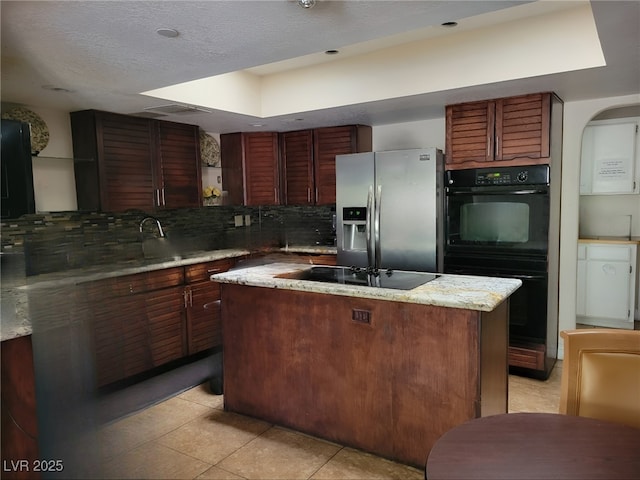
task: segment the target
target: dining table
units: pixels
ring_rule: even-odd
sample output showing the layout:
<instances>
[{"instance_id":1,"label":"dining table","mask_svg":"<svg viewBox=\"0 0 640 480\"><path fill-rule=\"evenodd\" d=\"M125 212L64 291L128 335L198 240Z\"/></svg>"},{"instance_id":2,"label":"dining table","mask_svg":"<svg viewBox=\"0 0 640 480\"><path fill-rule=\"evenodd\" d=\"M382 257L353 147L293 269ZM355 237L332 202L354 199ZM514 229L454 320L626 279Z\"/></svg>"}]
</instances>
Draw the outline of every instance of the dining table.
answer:
<instances>
[{"instance_id":1,"label":"dining table","mask_svg":"<svg viewBox=\"0 0 640 480\"><path fill-rule=\"evenodd\" d=\"M592 418L552 413L508 413L472 419L453 428L440 437L430 451L426 462L425 475L426 480L471 480L506 479L510 480L577 479L640 480L640 429L625 425Z\"/></svg>"}]
</instances>

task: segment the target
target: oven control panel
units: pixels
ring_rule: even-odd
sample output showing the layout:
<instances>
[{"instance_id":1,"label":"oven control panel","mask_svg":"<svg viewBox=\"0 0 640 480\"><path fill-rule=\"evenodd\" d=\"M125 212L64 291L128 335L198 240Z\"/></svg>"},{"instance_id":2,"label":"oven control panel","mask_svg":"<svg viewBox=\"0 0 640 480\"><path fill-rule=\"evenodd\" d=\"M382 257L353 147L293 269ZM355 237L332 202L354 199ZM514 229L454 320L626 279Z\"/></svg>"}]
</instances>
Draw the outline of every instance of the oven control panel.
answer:
<instances>
[{"instance_id":1,"label":"oven control panel","mask_svg":"<svg viewBox=\"0 0 640 480\"><path fill-rule=\"evenodd\" d=\"M447 178L447 185L459 187L502 186L533 185L549 185L549 165L532 165L530 166L502 167L461 170L451 170L446 172Z\"/></svg>"}]
</instances>

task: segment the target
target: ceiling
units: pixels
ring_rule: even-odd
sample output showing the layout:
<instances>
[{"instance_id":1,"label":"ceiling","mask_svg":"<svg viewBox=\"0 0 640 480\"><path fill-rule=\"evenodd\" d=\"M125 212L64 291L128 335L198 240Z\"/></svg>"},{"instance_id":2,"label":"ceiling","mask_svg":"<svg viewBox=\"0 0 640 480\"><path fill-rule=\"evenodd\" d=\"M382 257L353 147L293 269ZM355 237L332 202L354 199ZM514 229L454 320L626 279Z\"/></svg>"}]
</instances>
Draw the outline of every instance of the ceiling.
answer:
<instances>
[{"instance_id":1,"label":"ceiling","mask_svg":"<svg viewBox=\"0 0 640 480\"><path fill-rule=\"evenodd\" d=\"M493 77L486 83L472 85L456 82L428 90L355 101L271 115L240 113L232 108L219 108L198 100L177 103L182 113L164 114L163 119L200 125L206 131L223 133L235 131L266 130L282 131L350 123L378 125L443 117L445 104L543 91L554 91L565 101L640 94L640 2L634 1L461 1L340 1L318 0L315 8L303 9L294 0L230 1L17 1L0 2L2 55L1 96L4 110L14 105L35 106L66 111L97 109L121 113L151 115L155 107L176 106L176 102L140 93L164 87L244 70L262 81L313 67L316 74L304 95L311 99L324 81L321 67L337 61L355 63L377 51L415 41L432 42L458 38L465 32L506 31L513 22L546 14L555 15L579 5L590 4L605 65L529 76ZM172 28L180 33L175 39L156 34L158 28ZM445 79L447 71L434 61L433 74ZM557 49L546 46L542 56L553 59ZM444 28L442 22L458 21L458 27ZM325 55L328 49L339 49L339 55ZM377 64L382 77L386 63ZM580 45L568 45L564 48L579 50ZM227 92L216 92L223 98ZM416 61L407 55L407 62Z\"/></svg>"}]
</instances>

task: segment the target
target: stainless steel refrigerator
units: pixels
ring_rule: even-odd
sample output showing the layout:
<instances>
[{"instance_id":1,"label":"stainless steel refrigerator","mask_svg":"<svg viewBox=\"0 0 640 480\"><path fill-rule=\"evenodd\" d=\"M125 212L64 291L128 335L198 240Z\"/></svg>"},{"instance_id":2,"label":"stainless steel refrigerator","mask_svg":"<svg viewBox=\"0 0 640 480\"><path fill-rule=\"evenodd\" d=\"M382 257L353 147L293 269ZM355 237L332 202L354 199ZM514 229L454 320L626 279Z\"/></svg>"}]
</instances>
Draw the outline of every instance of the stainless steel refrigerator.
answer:
<instances>
[{"instance_id":1,"label":"stainless steel refrigerator","mask_svg":"<svg viewBox=\"0 0 640 480\"><path fill-rule=\"evenodd\" d=\"M443 200L443 153L435 148L362 153L336 156L336 172L337 260L339 265L383 269L435 272L442 272Z\"/></svg>"}]
</instances>

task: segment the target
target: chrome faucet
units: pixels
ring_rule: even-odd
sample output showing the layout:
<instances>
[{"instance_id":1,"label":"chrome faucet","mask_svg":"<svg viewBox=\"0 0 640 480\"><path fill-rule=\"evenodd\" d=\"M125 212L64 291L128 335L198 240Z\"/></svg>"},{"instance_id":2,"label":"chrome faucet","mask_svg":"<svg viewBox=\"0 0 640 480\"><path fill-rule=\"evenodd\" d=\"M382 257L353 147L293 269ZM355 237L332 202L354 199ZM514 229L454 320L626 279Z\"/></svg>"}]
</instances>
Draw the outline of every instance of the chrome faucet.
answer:
<instances>
[{"instance_id":1,"label":"chrome faucet","mask_svg":"<svg viewBox=\"0 0 640 480\"><path fill-rule=\"evenodd\" d=\"M164 238L165 236L163 229L160 222L157 218L150 216L148 216L144 218L140 221L139 228L141 235L143 232L143 227L144 223L148 220L155 221L158 230L159 236L160 238Z\"/></svg>"}]
</instances>

